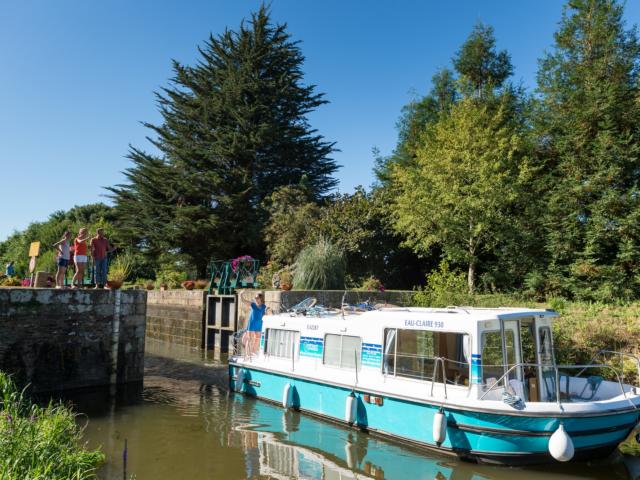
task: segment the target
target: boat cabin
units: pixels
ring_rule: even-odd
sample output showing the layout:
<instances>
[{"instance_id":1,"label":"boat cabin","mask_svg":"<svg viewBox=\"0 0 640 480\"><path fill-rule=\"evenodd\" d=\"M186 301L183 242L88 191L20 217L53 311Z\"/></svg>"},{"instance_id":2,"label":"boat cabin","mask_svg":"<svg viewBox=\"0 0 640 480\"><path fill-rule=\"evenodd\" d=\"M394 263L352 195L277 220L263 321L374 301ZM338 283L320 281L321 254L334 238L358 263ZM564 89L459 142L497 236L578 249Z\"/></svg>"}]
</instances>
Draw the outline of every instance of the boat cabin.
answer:
<instances>
[{"instance_id":1,"label":"boat cabin","mask_svg":"<svg viewBox=\"0 0 640 480\"><path fill-rule=\"evenodd\" d=\"M493 400L501 399L505 391L526 401L556 402L556 380L551 323L556 314L552 311L515 308L495 308L491 309L452 307L443 309L423 308L388 308L360 313L320 310L265 316L259 354L255 360L273 367L335 378L359 376L359 382L406 380L416 383L428 382L432 388L447 389L470 398Z\"/></svg>"}]
</instances>

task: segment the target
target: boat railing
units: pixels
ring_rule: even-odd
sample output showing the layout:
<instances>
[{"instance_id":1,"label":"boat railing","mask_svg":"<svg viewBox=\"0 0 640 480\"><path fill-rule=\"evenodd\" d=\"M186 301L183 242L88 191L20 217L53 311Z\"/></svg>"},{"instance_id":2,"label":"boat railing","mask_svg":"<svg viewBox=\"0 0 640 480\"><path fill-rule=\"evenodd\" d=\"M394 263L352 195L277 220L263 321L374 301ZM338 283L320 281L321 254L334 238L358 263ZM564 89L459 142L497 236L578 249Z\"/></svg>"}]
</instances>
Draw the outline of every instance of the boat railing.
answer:
<instances>
[{"instance_id":1,"label":"boat railing","mask_svg":"<svg viewBox=\"0 0 640 480\"><path fill-rule=\"evenodd\" d=\"M636 367L637 378L640 382L640 356L629 353L610 350L605 349L601 349L593 356L589 362L590 364L595 362L599 357L609 354L616 356L620 358L620 364L623 369L623 375L624 373L624 358L629 358L634 360ZM580 376L585 370L581 370L576 376Z\"/></svg>"},{"instance_id":2,"label":"boat railing","mask_svg":"<svg viewBox=\"0 0 640 480\"><path fill-rule=\"evenodd\" d=\"M409 353L399 353L385 353L383 359L383 373L386 375L409 378L436 383L443 383L451 385L463 385L469 387L468 383L462 383L464 379L468 381L469 362L453 360L447 357L437 356L432 356ZM447 375L447 369L453 369L457 375L453 375L451 371ZM431 377L428 373L432 373Z\"/></svg>"},{"instance_id":3,"label":"boat railing","mask_svg":"<svg viewBox=\"0 0 640 480\"><path fill-rule=\"evenodd\" d=\"M566 390L565 395L570 396L569 382L571 377L560 371L562 370L580 369L575 378L579 377L583 373L589 368L602 369L607 369L612 371L618 384L621 393L624 398L628 400L627 393L624 388L620 375L617 368L611 365L605 364L590 364L568 365L563 364L559 365L536 363L517 363L510 366L499 379L489 385L489 388L481 395L480 400L482 400L492 391L499 388L505 388L505 391L509 389L507 385L507 380L511 374L521 368L539 368L543 371L552 369L554 376L554 380L555 400L559 407L563 402L561 384L560 382L561 378L566 378ZM504 365L483 365L483 368L490 367L504 367ZM637 408L633 402L630 403ZM526 401L523 397L522 401Z\"/></svg>"},{"instance_id":4,"label":"boat railing","mask_svg":"<svg viewBox=\"0 0 640 480\"><path fill-rule=\"evenodd\" d=\"M440 364L442 374L444 389L444 399L447 399L447 379L446 372L445 363L446 358L442 357L435 357L434 360L433 375L431 381L431 387L430 396L433 397L434 386L437 374L437 368Z\"/></svg>"}]
</instances>

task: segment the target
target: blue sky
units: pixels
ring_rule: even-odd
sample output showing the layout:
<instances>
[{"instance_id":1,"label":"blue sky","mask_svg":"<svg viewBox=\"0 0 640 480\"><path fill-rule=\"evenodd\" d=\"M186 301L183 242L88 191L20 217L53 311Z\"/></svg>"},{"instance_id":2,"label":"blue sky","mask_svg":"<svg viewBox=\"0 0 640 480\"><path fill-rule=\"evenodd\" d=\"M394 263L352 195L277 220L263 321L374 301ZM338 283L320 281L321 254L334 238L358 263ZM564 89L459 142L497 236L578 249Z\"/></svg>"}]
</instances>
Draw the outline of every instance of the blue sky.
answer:
<instances>
[{"instance_id":1,"label":"blue sky","mask_svg":"<svg viewBox=\"0 0 640 480\"><path fill-rule=\"evenodd\" d=\"M3 193L0 211L0 241L33 221L45 220L53 211L104 200L104 187L122 182L128 145L150 149L141 121L159 122L153 92L165 84L171 75L171 58L187 64L196 60L196 49L211 33L220 33L227 26L233 29L261 4L253 0L168 1L132 0L86 1L54 0L0 1L0 179ZM305 56L306 82L316 84L330 102L309 116L311 125L341 150L334 155L339 165L340 191L348 192L360 184L367 186L372 182L373 146L386 155L394 148L397 134L395 126L401 107L415 95L427 92L432 74L439 68L447 65L478 19L494 27L499 47L509 50L515 69L514 79L533 89L538 59L552 44L563 1L464 0L456 1L350 1L272 0L271 9L274 20L287 23ZM625 14L628 26L640 22L640 2L629 2Z\"/></svg>"}]
</instances>

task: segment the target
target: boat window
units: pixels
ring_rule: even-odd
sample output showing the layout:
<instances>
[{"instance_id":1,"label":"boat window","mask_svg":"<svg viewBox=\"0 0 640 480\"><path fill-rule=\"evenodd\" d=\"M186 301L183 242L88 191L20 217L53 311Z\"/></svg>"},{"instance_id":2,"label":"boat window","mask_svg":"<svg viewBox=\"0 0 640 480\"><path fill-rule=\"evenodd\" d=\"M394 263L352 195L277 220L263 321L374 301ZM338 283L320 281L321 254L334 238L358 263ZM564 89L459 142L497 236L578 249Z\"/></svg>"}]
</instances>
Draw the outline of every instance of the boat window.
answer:
<instances>
[{"instance_id":1,"label":"boat window","mask_svg":"<svg viewBox=\"0 0 640 480\"><path fill-rule=\"evenodd\" d=\"M502 352L502 343L500 331L489 331L482 334L482 369L483 373L482 380L483 384L490 384L494 383L505 374L505 370ZM514 334L513 330L505 330L505 340L507 351L507 364L512 365L516 362L514 343Z\"/></svg>"},{"instance_id":2,"label":"boat window","mask_svg":"<svg viewBox=\"0 0 640 480\"><path fill-rule=\"evenodd\" d=\"M361 349L362 341L360 337L332 334L325 335L324 350L323 364L327 365L350 369L356 369L356 362L359 369L359 361L361 354Z\"/></svg>"},{"instance_id":3,"label":"boat window","mask_svg":"<svg viewBox=\"0 0 640 480\"><path fill-rule=\"evenodd\" d=\"M468 384L469 366L469 336L461 333L400 329L386 329L384 350L383 373L393 375L427 380L431 380L434 374L435 358L440 357L444 358L446 380L450 383L461 384ZM443 382L442 367L438 364L435 381Z\"/></svg>"},{"instance_id":4,"label":"boat window","mask_svg":"<svg viewBox=\"0 0 640 480\"><path fill-rule=\"evenodd\" d=\"M265 354L276 357L287 358L292 358L299 342L299 332L297 331L277 329L267 329L265 344Z\"/></svg>"},{"instance_id":5,"label":"boat window","mask_svg":"<svg viewBox=\"0 0 640 480\"><path fill-rule=\"evenodd\" d=\"M551 339L551 331L550 327L546 326L539 329L540 341L540 362L543 364L553 364L553 353Z\"/></svg>"}]
</instances>

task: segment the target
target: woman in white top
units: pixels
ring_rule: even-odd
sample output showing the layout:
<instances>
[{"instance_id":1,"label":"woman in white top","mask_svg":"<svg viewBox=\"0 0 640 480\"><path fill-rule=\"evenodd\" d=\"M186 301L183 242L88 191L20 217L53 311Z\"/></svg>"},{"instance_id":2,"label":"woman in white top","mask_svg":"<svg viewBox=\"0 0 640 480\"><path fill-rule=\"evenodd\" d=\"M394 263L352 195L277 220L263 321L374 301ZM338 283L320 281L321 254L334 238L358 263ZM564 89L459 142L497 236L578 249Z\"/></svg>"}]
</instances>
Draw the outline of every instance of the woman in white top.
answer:
<instances>
[{"instance_id":1,"label":"woman in white top","mask_svg":"<svg viewBox=\"0 0 640 480\"><path fill-rule=\"evenodd\" d=\"M53 245L58 251L56 281L56 288L63 288L65 275L69 264L70 256L70 245L69 240L71 236L71 231L65 231L62 239Z\"/></svg>"}]
</instances>

